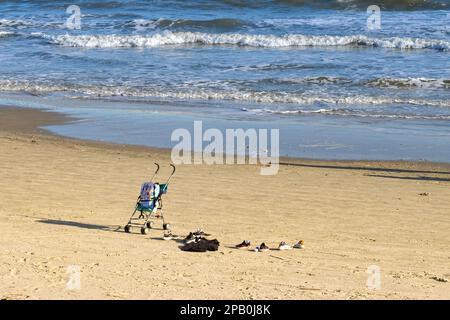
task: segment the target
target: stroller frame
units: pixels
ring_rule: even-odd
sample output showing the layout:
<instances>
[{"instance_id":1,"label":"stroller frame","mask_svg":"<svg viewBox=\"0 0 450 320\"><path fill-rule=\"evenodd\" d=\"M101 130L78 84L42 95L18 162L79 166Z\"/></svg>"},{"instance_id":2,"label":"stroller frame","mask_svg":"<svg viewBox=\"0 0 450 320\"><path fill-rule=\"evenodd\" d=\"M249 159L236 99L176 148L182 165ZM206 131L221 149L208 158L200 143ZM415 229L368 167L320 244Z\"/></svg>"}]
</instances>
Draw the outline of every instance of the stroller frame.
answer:
<instances>
[{"instance_id":1,"label":"stroller frame","mask_svg":"<svg viewBox=\"0 0 450 320\"><path fill-rule=\"evenodd\" d=\"M171 226L170 224L165 222L163 211L162 195L167 192L171 177L175 174L176 168L173 164L169 165L173 168L172 172L168 178L165 183L158 183L160 187L160 191L156 198L151 199L153 206L149 207L142 207L141 202L141 196L137 197L137 202L134 211L130 217L128 222L124 229L126 233L131 233L134 226L135 227L139 227L141 234L147 234L149 229L152 229L154 225L152 219L156 219L161 218L163 222L163 230L170 230ZM150 181L153 181L157 174L160 168L159 163L154 163L157 167Z\"/></svg>"}]
</instances>

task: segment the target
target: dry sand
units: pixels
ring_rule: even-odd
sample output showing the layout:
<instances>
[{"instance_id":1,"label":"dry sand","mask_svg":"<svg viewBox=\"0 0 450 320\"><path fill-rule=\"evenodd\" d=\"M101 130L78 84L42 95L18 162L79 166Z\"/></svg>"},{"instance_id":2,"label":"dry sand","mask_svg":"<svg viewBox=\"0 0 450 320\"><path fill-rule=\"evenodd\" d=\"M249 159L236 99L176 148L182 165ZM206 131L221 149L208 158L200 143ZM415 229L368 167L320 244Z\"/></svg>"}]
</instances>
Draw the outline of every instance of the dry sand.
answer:
<instances>
[{"instance_id":1,"label":"dry sand","mask_svg":"<svg viewBox=\"0 0 450 320\"><path fill-rule=\"evenodd\" d=\"M184 235L200 226L222 242L218 252L192 253L180 251L178 242L160 240L162 229L151 230L149 235L127 234L122 230L132 210L141 183L151 175L154 161L162 163L161 180L169 173L170 154L165 150L87 142L53 136L35 126L64 122L64 117L53 113L0 107L0 299L291 299L383 299L450 298L450 168L445 165L425 163L385 162L349 162L285 160L277 176L260 176L258 165L179 166L164 200L166 218L173 224L174 233ZM303 238L307 246L303 249L257 253L247 250L236 250L232 246L248 238L255 246L263 241L275 248L282 239L291 243ZM381 286L378 291L366 288L367 270L370 265L380 266ZM77 264L81 269L81 289L69 291L67 267Z\"/></svg>"}]
</instances>

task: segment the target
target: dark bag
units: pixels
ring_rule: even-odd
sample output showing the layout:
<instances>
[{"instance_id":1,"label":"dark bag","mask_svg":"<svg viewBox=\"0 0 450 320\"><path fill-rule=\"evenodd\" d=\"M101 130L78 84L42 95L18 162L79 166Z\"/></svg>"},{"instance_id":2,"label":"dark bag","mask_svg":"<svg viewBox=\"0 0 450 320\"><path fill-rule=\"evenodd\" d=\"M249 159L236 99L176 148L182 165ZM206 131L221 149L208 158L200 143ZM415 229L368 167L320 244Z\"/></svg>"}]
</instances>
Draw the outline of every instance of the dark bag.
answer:
<instances>
[{"instance_id":1,"label":"dark bag","mask_svg":"<svg viewBox=\"0 0 450 320\"><path fill-rule=\"evenodd\" d=\"M180 247L182 251L200 252L213 251L217 251L220 244L218 240L217 239L211 240L203 239L201 239L197 242L193 242L183 245L185 246Z\"/></svg>"}]
</instances>

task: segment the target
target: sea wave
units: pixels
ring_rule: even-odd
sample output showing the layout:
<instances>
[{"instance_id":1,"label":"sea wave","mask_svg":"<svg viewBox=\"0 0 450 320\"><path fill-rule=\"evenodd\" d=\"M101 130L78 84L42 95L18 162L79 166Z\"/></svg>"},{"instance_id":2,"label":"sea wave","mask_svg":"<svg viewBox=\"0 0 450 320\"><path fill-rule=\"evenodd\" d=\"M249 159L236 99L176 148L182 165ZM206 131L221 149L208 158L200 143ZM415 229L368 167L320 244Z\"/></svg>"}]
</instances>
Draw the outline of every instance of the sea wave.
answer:
<instances>
[{"instance_id":1,"label":"sea wave","mask_svg":"<svg viewBox=\"0 0 450 320\"><path fill-rule=\"evenodd\" d=\"M12 28L17 27L22 27L31 25L31 22L23 20L16 20L0 19L0 27L8 27Z\"/></svg>"},{"instance_id":2,"label":"sea wave","mask_svg":"<svg viewBox=\"0 0 450 320\"><path fill-rule=\"evenodd\" d=\"M393 88L441 88L450 89L450 79L434 79L424 78L418 77L420 78L379 78L370 80L365 82L366 85L378 87Z\"/></svg>"},{"instance_id":3,"label":"sea wave","mask_svg":"<svg viewBox=\"0 0 450 320\"><path fill-rule=\"evenodd\" d=\"M353 80L349 78L330 76L316 76L314 77L292 78L270 78L260 79L258 82L288 85L302 84L309 85L307 84L318 85L340 85L363 86L397 89L450 89L450 79L435 79L419 77L401 78L382 77L365 80Z\"/></svg>"},{"instance_id":4,"label":"sea wave","mask_svg":"<svg viewBox=\"0 0 450 320\"><path fill-rule=\"evenodd\" d=\"M209 28L228 29L241 27L247 25L246 22L238 19L224 18L220 19L202 20L178 19L165 19L161 18L159 19L152 19L148 20L144 19L136 19L125 23L125 26L130 26L138 30L146 29L167 28L181 28L185 27L190 28Z\"/></svg>"},{"instance_id":5,"label":"sea wave","mask_svg":"<svg viewBox=\"0 0 450 320\"><path fill-rule=\"evenodd\" d=\"M291 110L278 110L270 109L264 108L266 109L245 109L242 111L257 113L266 113L271 114L288 116L309 115L324 115L341 116L352 117L375 118L401 119L418 120L450 120L450 115L432 115L426 114L422 115L412 114L405 114L381 113L377 113L373 111L363 110L357 110L342 108L337 108L327 109L323 108L310 110L307 109L303 110L299 109Z\"/></svg>"},{"instance_id":6,"label":"sea wave","mask_svg":"<svg viewBox=\"0 0 450 320\"><path fill-rule=\"evenodd\" d=\"M317 36L311 35L293 34L280 36L274 35L261 35L230 33L222 33L216 34L212 33L190 32L173 32L168 31L147 35L69 35L69 34L54 36L41 33L32 33L33 36L41 37L53 44L71 47L92 48L130 48L137 47L142 48L169 45L199 44L202 45L230 45L254 47L280 48L284 47L345 46L376 47L404 49L432 49L442 51L448 51L450 47L450 41L429 39L395 37L387 38L374 38L361 35L337 36L323 35Z\"/></svg>"},{"instance_id":7,"label":"sea wave","mask_svg":"<svg viewBox=\"0 0 450 320\"><path fill-rule=\"evenodd\" d=\"M270 83L287 85L294 84L302 84L325 85L341 85L350 84L354 82L350 79L342 77L326 76L317 76L315 77L293 78L273 78L263 79L259 82L266 82Z\"/></svg>"},{"instance_id":8,"label":"sea wave","mask_svg":"<svg viewBox=\"0 0 450 320\"><path fill-rule=\"evenodd\" d=\"M323 0L319 1L315 0L271 0L256 2L259 6L267 6L275 4L280 4L294 6L307 6L331 9L340 9L344 10L349 9L358 9L365 10L370 5L374 4L372 0ZM434 10L432 9L442 10L450 7L448 0L380 0L375 3L383 9L390 10ZM255 1L247 0L222 0L227 4L242 7L255 7Z\"/></svg>"},{"instance_id":9,"label":"sea wave","mask_svg":"<svg viewBox=\"0 0 450 320\"><path fill-rule=\"evenodd\" d=\"M17 34L14 32L4 31L0 31L0 38L13 36Z\"/></svg>"},{"instance_id":10,"label":"sea wave","mask_svg":"<svg viewBox=\"0 0 450 320\"><path fill-rule=\"evenodd\" d=\"M276 71L293 70L316 69L330 69L337 68L338 65L330 63L309 63L311 64L303 63L270 63L272 64L265 63L260 64L250 65L239 65L224 67L224 72L241 71L247 72L250 71Z\"/></svg>"},{"instance_id":11,"label":"sea wave","mask_svg":"<svg viewBox=\"0 0 450 320\"><path fill-rule=\"evenodd\" d=\"M309 17L301 18L276 18L264 19L254 23L258 27L280 28L299 27L319 27L328 28L340 26L344 24L353 24L358 23L359 15L353 15L351 16L341 16L331 17L329 16L325 17L313 18Z\"/></svg>"},{"instance_id":12,"label":"sea wave","mask_svg":"<svg viewBox=\"0 0 450 320\"><path fill-rule=\"evenodd\" d=\"M169 1L152 1L152 5L157 8L164 8L170 6L177 9L194 8L199 10L208 9L224 9L224 7L245 8L257 9L260 8L273 8L291 6L301 7L306 6L323 9L334 9L338 10L357 9L364 10L370 5L374 4L374 0L257 0L200 0L196 1L174 0ZM375 3L385 10L442 10L450 7L448 0L379 0ZM128 1L124 0L112 1L91 0L87 1L82 1L81 5L90 10L104 10L121 9L125 12L132 5L136 5L138 9L148 8L148 2L142 1ZM62 6L67 5L65 1L56 0L52 1L42 1L42 5L49 9L59 10Z\"/></svg>"},{"instance_id":13,"label":"sea wave","mask_svg":"<svg viewBox=\"0 0 450 320\"><path fill-rule=\"evenodd\" d=\"M123 86L112 86L65 84L39 83L28 81L22 81L2 80L0 83L0 91L7 92L24 92L37 95L55 93L61 92L69 94L73 94L77 97L104 98L119 97L140 99L151 98L166 99L189 100L215 100L245 102L271 104L286 104L305 105L324 104L333 106L336 105L407 105L450 108L450 100L427 99L396 97L362 95L340 96L328 94L317 95L280 92L224 90L220 90L197 88L154 88Z\"/></svg>"}]
</instances>

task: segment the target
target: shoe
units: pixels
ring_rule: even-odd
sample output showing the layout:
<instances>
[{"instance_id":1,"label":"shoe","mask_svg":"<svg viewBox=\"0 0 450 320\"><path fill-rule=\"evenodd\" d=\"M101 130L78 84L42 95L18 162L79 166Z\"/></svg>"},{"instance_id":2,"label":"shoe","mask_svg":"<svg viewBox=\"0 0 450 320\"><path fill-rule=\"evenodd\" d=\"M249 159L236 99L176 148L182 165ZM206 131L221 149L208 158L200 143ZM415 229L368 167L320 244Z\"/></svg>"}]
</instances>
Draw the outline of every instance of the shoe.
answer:
<instances>
[{"instance_id":1,"label":"shoe","mask_svg":"<svg viewBox=\"0 0 450 320\"><path fill-rule=\"evenodd\" d=\"M169 231L167 232L165 232L163 236L163 240L172 240L173 238L173 236L171 232Z\"/></svg>"},{"instance_id":2,"label":"shoe","mask_svg":"<svg viewBox=\"0 0 450 320\"><path fill-rule=\"evenodd\" d=\"M173 234L172 233L170 230L168 231L166 231L163 236L164 241L165 240L169 240L178 239L178 236Z\"/></svg>"},{"instance_id":3,"label":"shoe","mask_svg":"<svg viewBox=\"0 0 450 320\"><path fill-rule=\"evenodd\" d=\"M210 236L212 234L209 234L205 233L202 229L198 229L194 232L192 233L196 236L202 237L206 236Z\"/></svg>"},{"instance_id":4,"label":"shoe","mask_svg":"<svg viewBox=\"0 0 450 320\"><path fill-rule=\"evenodd\" d=\"M250 247L251 244L249 240L244 240L243 242L235 246L235 247L239 249L242 248L246 248Z\"/></svg>"},{"instance_id":5,"label":"shoe","mask_svg":"<svg viewBox=\"0 0 450 320\"><path fill-rule=\"evenodd\" d=\"M259 252L264 252L269 250L269 247L264 244L266 243L262 243L259 247L257 247Z\"/></svg>"},{"instance_id":6,"label":"shoe","mask_svg":"<svg viewBox=\"0 0 450 320\"><path fill-rule=\"evenodd\" d=\"M195 236L191 231L188 236L182 241L187 244L193 242L197 241L196 240L196 237Z\"/></svg>"},{"instance_id":7,"label":"shoe","mask_svg":"<svg viewBox=\"0 0 450 320\"><path fill-rule=\"evenodd\" d=\"M290 250L293 248L289 245L285 243L287 242L281 241L283 242L280 242L279 246L279 250Z\"/></svg>"},{"instance_id":8,"label":"shoe","mask_svg":"<svg viewBox=\"0 0 450 320\"><path fill-rule=\"evenodd\" d=\"M293 247L299 249L303 249L304 247L304 241L302 240L298 241Z\"/></svg>"},{"instance_id":9,"label":"shoe","mask_svg":"<svg viewBox=\"0 0 450 320\"><path fill-rule=\"evenodd\" d=\"M194 233L190 232L188 236L185 238L183 242L187 244L188 243L194 242L198 242L203 239L207 239L201 235Z\"/></svg>"}]
</instances>

